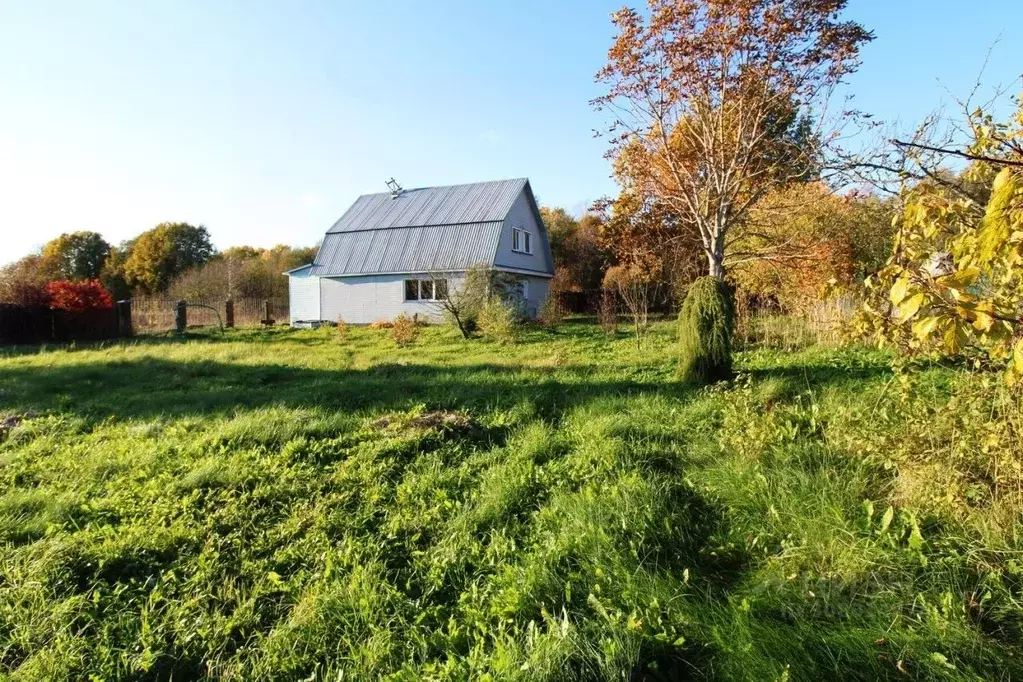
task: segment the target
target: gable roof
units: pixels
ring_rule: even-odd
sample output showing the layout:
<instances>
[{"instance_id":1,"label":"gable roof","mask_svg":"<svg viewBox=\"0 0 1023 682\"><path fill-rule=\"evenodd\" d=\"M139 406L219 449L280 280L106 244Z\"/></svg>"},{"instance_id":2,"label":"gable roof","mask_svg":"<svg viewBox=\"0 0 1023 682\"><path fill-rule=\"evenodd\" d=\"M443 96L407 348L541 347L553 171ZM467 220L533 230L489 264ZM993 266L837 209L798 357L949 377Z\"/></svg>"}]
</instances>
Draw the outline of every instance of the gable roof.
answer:
<instances>
[{"instance_id":1,"label":"gable roof","mask_svg":"<svg viewBox=\"0 0 1023 682\"><path fill-rule=\"evenodd\" d=\"M404 190L395 198L388 192L360 196L338 221L329 229L328 233L408 227L503 221L515 200L528 183L526 178Z\"/></svg>"},{"instance_id":2,"label":"gable roof","mask_svg":"<svg viewBox=\"0 0 1023 682\"><path fill-rule=\"evenodd\" d=\"M327 232L309 274L317 276L347 276L373 274L394 274L465 270L482 263L493 266L504 222L522 191L528 192L531 207L535 205L528 179L517 179L449 186L409 189L394 197L388 192L361 196Z\"/></svg>"}]
</instances>

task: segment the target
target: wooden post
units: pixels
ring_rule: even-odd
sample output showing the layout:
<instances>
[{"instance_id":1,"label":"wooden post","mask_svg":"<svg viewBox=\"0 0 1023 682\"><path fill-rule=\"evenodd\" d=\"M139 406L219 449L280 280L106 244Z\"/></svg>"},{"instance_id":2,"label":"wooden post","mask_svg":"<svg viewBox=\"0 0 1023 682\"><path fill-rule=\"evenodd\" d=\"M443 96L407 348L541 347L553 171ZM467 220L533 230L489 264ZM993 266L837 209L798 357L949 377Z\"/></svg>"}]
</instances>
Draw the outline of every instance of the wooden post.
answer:
<instances>
[{"instance_id":1,"label":"wooden post","mask_svg":"<svg viewBox=\"0 0 1023 682\"><path fill-rule=\"evenodd\" d=\"M275 321L270 317L270 304L269 300L263 299L263 318L261 322L264 326L269 327L273 325Z\"/></svg>"},{"instance_id":2,"label":"wooden post","mask_svg":"<svg viewBox=\"0 0 1023 682\"><path fill-rule=\"evenodd\" d=\"M127 337L133 334L131 314L131 299L118 301L116 305L117 315L117 332L119 337Z\"/></svg>"},{"instance_id":3,"label":"wooden post","mask_svg":"<svg viewBox=\"0 0 1023 682\"><path fill-rule=\"evenodd\" d=\"M234 303L232 299L227 299L225 306L225 316L226 318L225 323L227 328L234 328Z\"/></svg>"},{"instance_id":4,"label":"wooden post","mask_svg":"<svg viewBox=\"0 0 1023 682\"><path fill-rule=\"evenodd\" d=\"M176 305L175 324L177 333L182 334L184 333L187 327L187 302L184 300L179 300Z\"/></svg>"}]
</instances>

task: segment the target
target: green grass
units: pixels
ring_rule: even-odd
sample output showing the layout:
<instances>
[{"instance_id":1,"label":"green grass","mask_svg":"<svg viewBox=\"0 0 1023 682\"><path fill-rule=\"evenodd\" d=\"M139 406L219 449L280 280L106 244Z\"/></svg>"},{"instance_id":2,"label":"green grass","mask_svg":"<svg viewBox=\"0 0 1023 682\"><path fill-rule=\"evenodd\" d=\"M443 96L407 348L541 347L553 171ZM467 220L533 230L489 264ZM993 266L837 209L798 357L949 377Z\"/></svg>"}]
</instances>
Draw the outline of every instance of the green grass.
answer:
<instances>
[{"instance_id":1,"label":"green grass","mask_svg":"<svg viewBox=\"0 0 1023 682\"><path fill-rule=\"evenodd\" d=\"M640 349L625 335L609 340L593 325L565 324L558 332L528 331L512 346L461 340L451 328L426 327L413 347L397 348L385 330L353 328L343 343L329 329L245 331L80 348L16 349L0 353L0 414L26 417L0 441L0 668L12 679L220 679L319 680L1016 679L1022 676L1019 405L989 377L952 367L920 366L895 374L885 353L861 348L738 352L732 383L697 390L675 382L673 325L662 322Z\"/></svg>"}]
</instances>

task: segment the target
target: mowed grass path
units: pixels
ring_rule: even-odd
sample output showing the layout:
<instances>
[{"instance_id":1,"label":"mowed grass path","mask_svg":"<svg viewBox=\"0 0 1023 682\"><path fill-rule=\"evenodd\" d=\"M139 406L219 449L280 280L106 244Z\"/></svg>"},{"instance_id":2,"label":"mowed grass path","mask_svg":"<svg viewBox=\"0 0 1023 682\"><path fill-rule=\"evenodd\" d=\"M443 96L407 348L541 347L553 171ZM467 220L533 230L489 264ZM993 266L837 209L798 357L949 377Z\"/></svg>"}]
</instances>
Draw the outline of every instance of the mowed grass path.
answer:
<instances>
[{"instance_id":1,"label":"mowed grass path","mask_svg":"<svg viewBox=\"0 0 1023 682\"><path fill-rule=\"evenodd\" d=\"M731 385L693 391L673 381L673 329L658 325L642 350L626 335L610 340L592 326L570 323L557 332L529 331L515 346L461 341L449 328L428 327L413 348L397 349L383 330L356 329L341 343L331 330L241 331L77 349L15 350L0 354L0 414L21 417L0 445L0 667L14 679L513 680L809 679L1015 679L1021 677L1018 518L985 525L993 506L962 515L906 491L907 465L922 431L907 428L907 414L941 409L968 379L952 368L919 370L912 392L900 391L885 354L857 349L741 353L739 377Z\"/></svg>"}]
</instances>

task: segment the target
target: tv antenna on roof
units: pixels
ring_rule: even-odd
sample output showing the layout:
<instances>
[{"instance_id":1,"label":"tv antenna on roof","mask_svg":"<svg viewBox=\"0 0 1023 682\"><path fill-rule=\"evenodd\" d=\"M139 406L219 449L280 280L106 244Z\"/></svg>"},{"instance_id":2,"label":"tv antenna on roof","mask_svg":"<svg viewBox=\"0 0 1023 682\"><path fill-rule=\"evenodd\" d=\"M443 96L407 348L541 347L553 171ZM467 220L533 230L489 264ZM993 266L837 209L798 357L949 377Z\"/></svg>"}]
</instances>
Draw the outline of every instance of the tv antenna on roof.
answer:
<instances>
[{"instance_id":1,"label":"tv antenna on roof","mask_svg":"<svg viewBox=\"0 0 1023 682\"><path fill-rule=\"evenodd\" d=\"M392 199L395 199L402 193L403 189L397 181L393 177L385 183L390 191L391 191Z\"/></svg>"}]
</instances>

